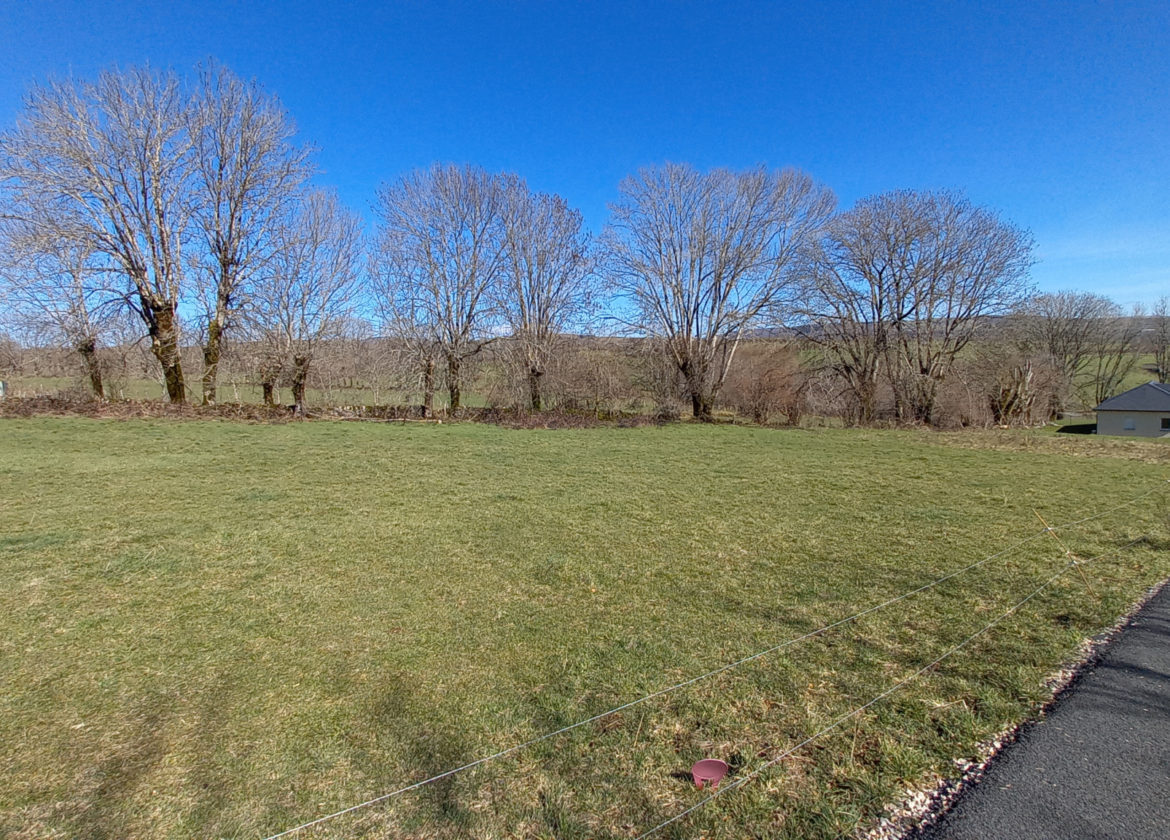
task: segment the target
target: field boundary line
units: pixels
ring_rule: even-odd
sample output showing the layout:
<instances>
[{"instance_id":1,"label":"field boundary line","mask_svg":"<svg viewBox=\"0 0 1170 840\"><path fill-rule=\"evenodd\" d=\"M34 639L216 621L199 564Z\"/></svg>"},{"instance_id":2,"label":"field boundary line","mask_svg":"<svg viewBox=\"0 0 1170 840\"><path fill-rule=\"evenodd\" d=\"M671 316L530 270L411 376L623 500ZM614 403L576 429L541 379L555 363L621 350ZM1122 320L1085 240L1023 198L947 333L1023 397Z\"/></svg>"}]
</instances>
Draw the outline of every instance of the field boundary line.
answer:
<instances>
[{"instance_id":1,"label":"field boundary line","mask_svg":"<svg viewBox=\"0 0 1170 840\"><path fill-rule=\"evenodd\" d=\"M631 708L672 693L761 658L788 648L898 603L1012 552L1052 532L1067 529L1109 515L1149 496L1170 484L1170 479L1164 479L1155 487L1114 507L1069 523L1046 527L1004 549L912 590L839 620L718 667L597 714L434 775L427 778L274 834L265 836L262 840L279 840L353 812L372 806L473 768L507 756ZM1071 562L1058 576L1071 567Z\"/></svg>"},{"instance_id":2,"label":"field boundary line","mask_svg":"<svg viewBox=\"0 0 1170 840\"><path fill-rule=\"evenodd\" d=\"M693 805L642 833L634 840L643 840L696 811L720 795L743 786L753 779L824 735L834 730L926 673L1008 618L1049 587L1053 583L1077 565L1077 560L1069 560L1062 568L1024 598L994 620L959 643L925 666L867 702L835 720L809 737L759 766L754 770L723 787L719 788ZM1091 563L1120 552L1150 536L1149 532L1122 546L1082 562Z\"/></svg>"}]
</instances>

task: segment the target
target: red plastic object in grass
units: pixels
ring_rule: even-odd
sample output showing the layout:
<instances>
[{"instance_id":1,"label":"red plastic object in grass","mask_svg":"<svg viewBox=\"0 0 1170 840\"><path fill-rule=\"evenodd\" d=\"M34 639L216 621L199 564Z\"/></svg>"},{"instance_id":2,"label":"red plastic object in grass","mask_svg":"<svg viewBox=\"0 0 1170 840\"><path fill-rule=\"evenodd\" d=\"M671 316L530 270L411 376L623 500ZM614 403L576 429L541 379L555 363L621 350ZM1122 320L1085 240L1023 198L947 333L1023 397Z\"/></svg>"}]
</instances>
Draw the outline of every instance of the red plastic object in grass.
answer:
<instances>
[{"instance_id":1,"label":"red plastic object in grass","mask_svg":"<svg viewBox=\"0 0 1170 840\"><path fill-rule=\"evenodd\" d=\"M726 774L729 768L728 764L721 760L708 758L696 762L692 768L692 778L699 789L703 789L705 781L712 788L716 787Z\"/></svg>"}]
</instances>

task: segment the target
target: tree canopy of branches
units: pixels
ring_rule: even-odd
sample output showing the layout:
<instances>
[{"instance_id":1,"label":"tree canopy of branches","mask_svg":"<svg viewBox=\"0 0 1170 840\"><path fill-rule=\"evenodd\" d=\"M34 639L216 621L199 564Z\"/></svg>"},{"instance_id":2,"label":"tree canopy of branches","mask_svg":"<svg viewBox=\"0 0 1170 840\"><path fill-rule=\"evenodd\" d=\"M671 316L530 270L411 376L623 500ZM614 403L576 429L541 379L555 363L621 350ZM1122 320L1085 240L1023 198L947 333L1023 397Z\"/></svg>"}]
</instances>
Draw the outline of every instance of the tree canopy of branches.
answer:
<instances>
[{"instance_id":1,"label":"tree canopy of branches","mask_svg":"<svg viewBox=\"0 0 1170 840\"><path fill-rule=\"evenodd\" d=\"M341 336L354 315L362 276L364 246L360 219L342 206L334 194L318 190L311 192L298 203L290 219L279 227L280 235L273 257L255 283L248 312L254 336L265 344L268 356L262 383L266 402L270 402L277 375L285 374L290 382L297 410L303 409L307 380L314 357L322 342Z\"/></svg>"},{"instance_id":2,"label":"tree canopy of branches","mask_svg":"<svg viewBox=\"0 0 1170 840\"><path fill-rule=\"evenodd\" d=\"M1061 386L1054 392L1050 413L1059 417L1067 408L1070 397L1079 391L1084 402L1098 403L1113 395L1136 362L1135 352L1140 333L1140 325L1135 318L1127 317L1116 303L1104 296L1085 292L1063 291L1037 295L1025 301L1018 311L1018 319L1033 351L1058 371Z\"/></svg>"},{"instance_id":3,"label":"tree canopy of branches","mask_svg":"<svg viewBox=\"0 0 1170 840\"><path fill-rule=\"evenodd\" d=\"M855 395L860 421L872 419L878 374L883 371L892 388L898 419L930 423L940 382L952 372L957 357L972 339L985 316L1004 313L1024 297L1034 242L1029 234L953 193L898 191L864 199L830 223L812 259L802 313L815 324L814 336L823 344L830 359Z\"/></svg>"},{"instance_id":4,"label":"tree canopy of branches","mask_svg":"<svg viewBox=\"0 0 1170 840\"><path fill-rule=\"evenodd\" d=\"M201 70L196 94L186 114L193 151L193 216L202 242L196 257L196 279L203 307L204 329L202 396L204 404L215 404L218 369L225 335L248 293L248 282L265 268L282 236L277 227L287 217L298 190L311 173L307 150L293 145L294 126L278 101L253 82L244 82L225 67L213 63Z\"/></svg>"},{"instance_id":5,"label":"tree canopy of branches","mask_svg":"<svg viewBox=\"0 0 1170 840\"><path fill-rule=\"evenodd\" d=\"M450 410L457 411L461 403L463 364L499 335L499 314L495 290L505 272L506 258L502 232L506 179L476 167L437 166L417 171L379 190L376 208L380 218L376 257L382 307L388 324L409 332L420 348L432 349L445 363Z\"/></svg>"},{"instance_id":6,"label":"tree canopy of branches","mask_svg":"<svg viewBox=\"0 0 1170 840\"><path fill-rule=\"evenodd\" d=\"M170 399L181 403L187 398L181 358L180 305L201 300L205 314L203 400L215 402L217 372L223 338L246 290L247 279L270 257L277 238L273 229L309 172L306 151L292 146L292 124L274 98L215 63L203 68L192 92L177 75L144 67L105 71L94 83L70 80L32 89L17 127L0 138L0 172L6 184L5 204L31 240L44 244L41 257L52 258L64 249L85 256L87 298L120 300L135 311L145 326Z\"/></svg>"},{"instance_id":7,"label":"tree canopy of branches","mask_svg":"<svg viewBox=\"0 0 1170 840\"><path fill-rule=\"evenodd\" d=\"M1117 314L1115 304L1104 296L1070 291L1035 295L1023 302L1019 309L1018 318L1035 352L1047 360L1060 375L1061 387L1055 396L1052 412L1054 416L1062 413L1078 377L1090 362L1100 322Z\"/></svg>"},{"instance_id":8,"label":"tree canopy of branches","mask_svg":"<svg viewBox=\"0 0 1170 840\"><path fill-rule=\"evenodd\" d=\"M1091 347L1088 370L1088 382L1083 384L1085 396L1090 395L1094 406L1119 393L1125 380L1137 365L1137 353L1142 332L1140 315L1136 312L1127 316L1115 305L1114 313L1097 321L1095 325L1094 341Z\"/></svg>"},{"instance_id":9,"label":"tree canopy of branches","mask_svg":"<svg viewBox=\"0 0 1170 840\"><path fill-rule=\"evenodd\" d=\"M570 208L560 196L532 193L521 179L511 177L506 183L502 211L502 231L504 259L501 281L496 288L496 305L509 331L508 355L514 367L522 371L528 386L529 405L533 411L541 411L543 401L541 383L549 364L570 328L581 326L595 306L598 290L593 273L590 237L583 229L581 213Z\"/></svg>"},{"instance_id":10,"label":"tree canopy of branches","mask_svg":"<svg viewBox=\"0 0 1170 840\"><path fill-rule=\"evenodd\" d=\"M641 170L620 184L621 199L612 206L612 223L606 234L609 274L626 306L621 319L631 332L659 339L681 378L695 417L708 420L741 338L775 309L793 280L799 252L830 215L836 203L831 192L797 170L771 171L761 168L740 172L718 169L704 173L688 165L668 164Z\"/></svg>"},{"instance_id":11,"label":"tree canopy of branches","mask_svg":"<svg viewBox=\"0 0 1170 840\"><path fill-rule=\"evenodd\" d=\"M102 303L92 256L82 247L69 240L39 234L34 227L15 220L0 221L0 304L3 319L24 334L26 340L36 344L51 343L63 345L77 352L84 366L94 397L100 400L105 398L102 372L97 353L102 330L112 313Z\"/></svg>"},{"instance_id":12,"label":"tree canopy of branches","mask_svg":"<svg viewBox=\"0 0 1170 840\"><path fill-rule=\"evenodd\" d=\"M162 367L167 394L173 402L185 402L177 305L184 287L183 247L189 233L192 147L185 120L187 101L177 75L138 68L122 72L104 71L94 83L72 80L32 88L16 128L0 137L0 172L6 181L10 212L43 236L62 240L104 262L104 266L129 282L131 304L147 328L152 351Z\"/></svg>"}]
</instances>

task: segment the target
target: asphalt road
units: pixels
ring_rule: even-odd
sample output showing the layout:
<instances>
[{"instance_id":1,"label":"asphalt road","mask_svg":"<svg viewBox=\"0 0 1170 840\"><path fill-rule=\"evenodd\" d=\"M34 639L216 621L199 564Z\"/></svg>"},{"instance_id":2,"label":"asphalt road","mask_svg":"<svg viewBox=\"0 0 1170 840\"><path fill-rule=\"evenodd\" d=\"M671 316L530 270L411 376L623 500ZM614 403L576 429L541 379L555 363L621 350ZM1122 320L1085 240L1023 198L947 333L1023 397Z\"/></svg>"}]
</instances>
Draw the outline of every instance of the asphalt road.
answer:
<instances>
[{"instance_id":1,"label":"asphalt road","mask_svg":"<svg viewBox=\"0 0 1170 840\"><path fill-rule=\"evenodd\" d=\"M1097 664L1085 670L1058 700L1043 720L1025 726L1018 739L994 758L982 779L964 792L940 821L914 835L915 840L1141 840L1170 840L1170 584L1136 615L1104 652Z\"/></svg>"}]
</instances>

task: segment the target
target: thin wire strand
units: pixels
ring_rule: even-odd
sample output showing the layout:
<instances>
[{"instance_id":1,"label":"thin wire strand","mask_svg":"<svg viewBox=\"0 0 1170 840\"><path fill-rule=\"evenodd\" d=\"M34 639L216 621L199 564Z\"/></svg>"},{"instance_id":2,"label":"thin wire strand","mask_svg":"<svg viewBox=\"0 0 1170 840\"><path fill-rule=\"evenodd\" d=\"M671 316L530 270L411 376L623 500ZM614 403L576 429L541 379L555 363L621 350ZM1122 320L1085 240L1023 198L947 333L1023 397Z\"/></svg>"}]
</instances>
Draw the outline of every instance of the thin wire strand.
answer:
<instances>
[{"instance_id":1,"label":"thin wire strand","mask_svg":"<svg viewBox=\"0 0 1170 840\"><path fill-rule=\"evenodd\" d=\"M1166 479L1160 484L1156 485L1149 490L1115 507L1081 519L1058 526L1054 526L1052 530L1060 530L1070 528L1092 520L1100 518L1129 506L1163 489L1165 484L1170 484L1170 479Z\"/></svg>"},{"instance_id":2,"label":"thin wire strand","mask_svg":"<svg viewBox=\"0 0 1170 840\"><path fill-rule=\"evenodd\" d=\"M770 647L579 721L551 731L411 784L266 837L263 840L278 840L352 812L366 808L481 765L520 751L631 708L672 693L751 662L793 646L898 603L1012 552L1052 531L1061 530L1103 517L1143 499L1170 483L1169 478L1150 490L1115 507L1072 522L1044 529L1004 549L908 592L797 637L786 640Z\"/></svg>"},{"instance_id":3,"label":"thin wire strand","mask_svg":"<svg viewBox=\"0 0 1170 840\"><path fill-rule=\"evenodd\" d=\"M1080 560L1074 559L1072 564L1077 565L1084 566L1097 561L1121 552L1123 550L1148 539L1150 531L1141 536L1130 541L1110 551L1086 560Z\"/></svg>"},{"instance_id":4,"label":"thin wire strand","mask_svg":"<svg viewBox=\"0 0 1170 840\"><path fill-rule=\"evenodd\" d=\"M916 672L859 707L840 717L814 734L726 786L719 788L693 805L639 835L635 840L643 840L701 808L716 797L738 788L827 733L836 729L841 725L907 685L965 647L1016 612L1076 565L1076 561L1069 562L1026 597L1018 602L997 618ZM1147 534L1118 548L1083 562L1093 562L1116 553L1146 538Z\"/></svg>"},{"instance_id":5,"label":"thin wire strand","mask_svg":"<svg viewBox=\"0 0 1170 840\"><path fill-rule=\"evenodd\" d=\"M365 808L483 764L509 755L646 702L658 698L820 635L913 596L1004 555L1046 534L1048 530L1042 530L1008 548L920 587L850 616L696 676L584 719L422 780L268 837L264 840L276 840L360 809Z\"/></svg>"}]
</instances>

